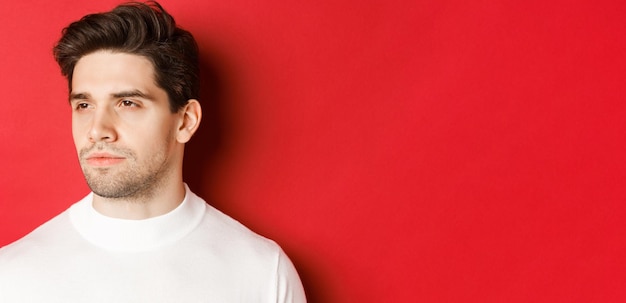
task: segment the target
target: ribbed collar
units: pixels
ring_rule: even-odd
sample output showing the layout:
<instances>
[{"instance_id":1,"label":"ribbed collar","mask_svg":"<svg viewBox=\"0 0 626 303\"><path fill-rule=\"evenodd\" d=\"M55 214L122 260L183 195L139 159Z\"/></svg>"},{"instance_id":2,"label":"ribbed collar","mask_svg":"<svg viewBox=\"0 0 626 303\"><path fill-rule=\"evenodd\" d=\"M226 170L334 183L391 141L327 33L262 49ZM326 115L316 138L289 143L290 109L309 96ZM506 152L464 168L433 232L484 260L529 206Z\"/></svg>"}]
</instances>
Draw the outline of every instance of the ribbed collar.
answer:
<instances>
[{"instance_id":1,"label":"ribbed collar","mask_svg":"<svg viewBox=\"0 0 626 303\"><path fill-rule=\"evenodd\" d=\"M93 198L93 193L89 194L84 198L70 207L69 216L72 223L78 232L88 241L95 245L108 250L122 252L135 252L151 250L170 244L180 239L192 231L202 219L206 208L205 202L189 190L188 186L185 184L186 193L183 202L175 209L163 215L141 220L130 220L107 217L96 211L92 206Z\"/></svg>"}]
</instances>

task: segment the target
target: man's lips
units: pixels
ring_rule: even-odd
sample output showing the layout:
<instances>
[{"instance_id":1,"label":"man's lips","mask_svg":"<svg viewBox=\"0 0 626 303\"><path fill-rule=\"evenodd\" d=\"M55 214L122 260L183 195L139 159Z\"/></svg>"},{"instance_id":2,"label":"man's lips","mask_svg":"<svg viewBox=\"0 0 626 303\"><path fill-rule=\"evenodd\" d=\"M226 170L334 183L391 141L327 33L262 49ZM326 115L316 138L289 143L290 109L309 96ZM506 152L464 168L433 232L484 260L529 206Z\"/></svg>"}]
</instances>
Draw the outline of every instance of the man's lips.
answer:
<instances>
[{"instance_id":1,"label":"man's lips","mask_svg":"<svg viewBox=\"0 0 626 303\"><path fill-rule=\"evenodd\" d=\"M98 167L109 166L117 164L125 160L125 157L120 156L107 153L95 153L86 157L86 161L89 165Z\"/></svg>"}]
</instances>

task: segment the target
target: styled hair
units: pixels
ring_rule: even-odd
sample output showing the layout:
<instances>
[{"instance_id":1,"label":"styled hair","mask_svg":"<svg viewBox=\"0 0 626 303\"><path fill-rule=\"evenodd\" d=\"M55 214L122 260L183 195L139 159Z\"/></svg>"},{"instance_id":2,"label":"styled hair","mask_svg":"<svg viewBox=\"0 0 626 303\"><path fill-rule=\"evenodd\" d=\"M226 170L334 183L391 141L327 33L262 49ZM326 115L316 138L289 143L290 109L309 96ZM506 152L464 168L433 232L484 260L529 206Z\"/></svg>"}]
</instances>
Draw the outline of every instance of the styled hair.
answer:
<instances>
[{"instance_id":1,"label":"styled hair","mask_svg":"<svg viewBox=\"0 0 626 303\"><path fill-rule=\"evenodd\" d=\"M70 91L72 90L72 78L75 65L83 56L101 50L106 50L143 56L152 62L154 67L156 84L167 92L171 111L176 112L187 104L189 99L197 99L199 94L199 86L198 47L191 33L176 26L174 18L170 15L156 2L151 1L145 3L131 2L119 5L110 12L99 13L86 15L81 19L72 23L62 31L62 36L53 49L54 56L61 69L62 74L67 78Z\"/></svg>"}]
</instances>

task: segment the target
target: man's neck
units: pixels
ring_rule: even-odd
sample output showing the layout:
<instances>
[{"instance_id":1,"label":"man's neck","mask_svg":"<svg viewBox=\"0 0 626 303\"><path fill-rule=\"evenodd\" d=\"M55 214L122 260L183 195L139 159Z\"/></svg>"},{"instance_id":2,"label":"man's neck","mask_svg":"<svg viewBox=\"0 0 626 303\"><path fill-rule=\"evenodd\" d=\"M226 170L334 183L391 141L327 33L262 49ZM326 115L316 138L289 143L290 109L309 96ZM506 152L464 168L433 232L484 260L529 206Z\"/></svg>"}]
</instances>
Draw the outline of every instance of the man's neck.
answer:
<instances>
[{"instance_id":1,"label":"man's neck","mask_svg":"<svg viewBox=\"0 0 626 303\"><path fill-rule=\"evenodd\" d=\"M177 207L183 200L185 196L185 184L181 181L170 185L166 185L155 189L148 195L143 195L135 197L121 198L114 198L114 199L102 197L94 194L93 199L93 205L94 209L103 215L114 218L133 220L139 220L159 216L168 213Z\"/></svg>"}]
</instances>

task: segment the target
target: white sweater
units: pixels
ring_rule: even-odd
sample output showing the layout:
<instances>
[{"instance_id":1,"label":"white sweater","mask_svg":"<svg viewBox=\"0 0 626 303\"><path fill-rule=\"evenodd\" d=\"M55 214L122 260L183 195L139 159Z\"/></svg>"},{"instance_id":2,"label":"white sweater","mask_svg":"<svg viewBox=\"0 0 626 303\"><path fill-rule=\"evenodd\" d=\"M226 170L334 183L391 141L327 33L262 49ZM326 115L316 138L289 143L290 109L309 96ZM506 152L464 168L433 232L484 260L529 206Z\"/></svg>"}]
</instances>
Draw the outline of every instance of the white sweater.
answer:
<instances>
[{"instance_id":1,"label":"white sweater","mask_svg":"<svg viewBox=\"0 0 626 303\"><path fill-rule=\"evenodd\" d=\"M221 302L307 302L298 275L289 259L277 244L252 232L241 224L210 206L188 189L183 204L165 215L143 220L123 220L103 216L92 208L92 193L21 239L0 249L0 302Z\"/></svg>"}]
</instances>

